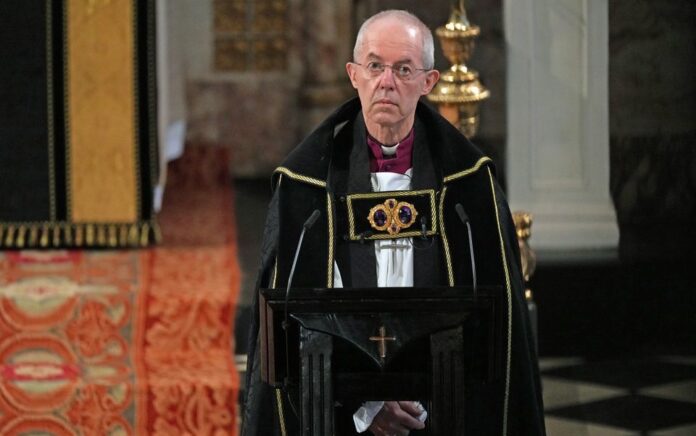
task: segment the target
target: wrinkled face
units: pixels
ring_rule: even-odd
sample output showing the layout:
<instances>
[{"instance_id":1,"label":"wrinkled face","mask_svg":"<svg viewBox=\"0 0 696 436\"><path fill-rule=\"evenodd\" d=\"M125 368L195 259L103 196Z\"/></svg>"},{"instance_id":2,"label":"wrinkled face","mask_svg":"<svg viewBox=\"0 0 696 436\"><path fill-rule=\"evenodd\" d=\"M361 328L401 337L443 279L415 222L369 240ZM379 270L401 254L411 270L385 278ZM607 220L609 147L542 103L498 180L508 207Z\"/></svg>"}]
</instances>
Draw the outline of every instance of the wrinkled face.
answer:
<instances>
[{"instance_id":1,"label":"wrinkled face","mask_svg":"<svg viewBox=\"0 0 696 436\"><path fill-rule=\"evenodd\" d=\"M362 47L358 51L358 59L346 66L352 85L357 91L361 102L366 124L390 128L397 128L402 125L412 125L417 103L420 97L430 92L440 75L436 70L423 71L422 48L422 36L416 27L394 19L387 18L373 23L364 31ZM408 79L401 78L397 70L407 68L413 72ZM375 66L387 66L379 74Z\"/></svg>"}]
</instances>

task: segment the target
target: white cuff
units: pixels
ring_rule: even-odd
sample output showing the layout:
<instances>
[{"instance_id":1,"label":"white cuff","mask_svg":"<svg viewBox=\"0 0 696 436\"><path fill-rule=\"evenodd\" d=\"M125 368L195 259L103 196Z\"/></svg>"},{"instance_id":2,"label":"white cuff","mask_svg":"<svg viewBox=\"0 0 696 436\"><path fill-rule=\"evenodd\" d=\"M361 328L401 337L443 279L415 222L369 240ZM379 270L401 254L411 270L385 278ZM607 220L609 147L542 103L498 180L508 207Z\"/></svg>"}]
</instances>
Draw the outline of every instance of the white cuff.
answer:
<instances>
[{"instance_id":1,"label":"white cuff","mask_svg":"<svg viewBox=\"0 0 696 436\"><path fill-rule=\"evenodd\" d=\"M384 404L384 401L367 401L353 414L353 418L356 430L358 433L362 433L368 429L376 415L380 412ZM423 423L427 419L428 413L419 401L413 403L421 410L421 414L416 418Z\"/></svg>"},{"instance_id":2,"label":"white cuff","mask_svg":"<svg viewBox=\"0 0 696 436\"><path fill-rule=\"evenodd\" d=\"M367 401L352 415L357 433L361 433L367 430L371 424L374 418L380 411L384 405L384 401Z\"/></svg>"},{"instance_id":3,"label":"white cuff","mask_svg":"<svg viewBox=\"0 0 696 436\"><path fill-rule=\"evenodd\" d=\"M418 401L414 403L416 406L421 412L417 419L421 422L425 422L426 418L427 420L428 413L419 401L418 403Z\"/></svg>"}]
</instances>

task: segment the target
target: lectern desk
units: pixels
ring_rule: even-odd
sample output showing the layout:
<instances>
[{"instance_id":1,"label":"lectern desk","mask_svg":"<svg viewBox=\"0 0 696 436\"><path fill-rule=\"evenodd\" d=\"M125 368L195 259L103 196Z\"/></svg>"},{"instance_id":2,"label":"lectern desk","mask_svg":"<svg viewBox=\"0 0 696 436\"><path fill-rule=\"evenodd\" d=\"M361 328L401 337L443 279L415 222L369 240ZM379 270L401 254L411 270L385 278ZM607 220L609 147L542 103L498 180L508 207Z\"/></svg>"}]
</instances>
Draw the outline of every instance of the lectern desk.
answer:
<instances>
[{"instance_id":1,"label":"lectern desk","mask_svg":"<svg viewBox=\"0 0 696 436\"><path fill-rule=\"evenodd\" d=\"M284 289L262 289L260 298L261 360L262 380L276 387L298 386L302 436L326 436L334 434L334 401L399 400L424 399L429 415L426 425L429 435L463 434L465 383L471 380L489 380L499 377L501 372L503 309L502 287L478 287L475 295L470 287L438 287L430 288L291 289L287 297Z\"/></svg>"}]
</instances>

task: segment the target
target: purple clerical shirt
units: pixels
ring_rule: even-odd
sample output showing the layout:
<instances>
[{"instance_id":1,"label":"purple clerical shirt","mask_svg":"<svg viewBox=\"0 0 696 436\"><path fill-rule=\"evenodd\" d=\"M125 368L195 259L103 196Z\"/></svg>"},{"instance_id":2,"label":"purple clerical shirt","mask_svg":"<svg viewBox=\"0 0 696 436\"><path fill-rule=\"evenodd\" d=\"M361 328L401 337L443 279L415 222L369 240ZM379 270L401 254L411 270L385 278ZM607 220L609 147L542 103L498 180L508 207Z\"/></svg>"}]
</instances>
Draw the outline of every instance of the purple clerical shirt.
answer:
<instances>
[{"instance_id":1,"label":"purple clerical shirt","mask_svg":"<svg viewBox=\"0 0 696 436\"><path fill-rule=\"evenodd\" d=\"M396 149L396 154L388 156L384 154L380 143L368 133L367 137L367 141L370 151L370 172L390 172L404 174L412 167L412 154L414 139L414 131L412 128L407 137L400 141Z\"/></svg>"}]
</instances>

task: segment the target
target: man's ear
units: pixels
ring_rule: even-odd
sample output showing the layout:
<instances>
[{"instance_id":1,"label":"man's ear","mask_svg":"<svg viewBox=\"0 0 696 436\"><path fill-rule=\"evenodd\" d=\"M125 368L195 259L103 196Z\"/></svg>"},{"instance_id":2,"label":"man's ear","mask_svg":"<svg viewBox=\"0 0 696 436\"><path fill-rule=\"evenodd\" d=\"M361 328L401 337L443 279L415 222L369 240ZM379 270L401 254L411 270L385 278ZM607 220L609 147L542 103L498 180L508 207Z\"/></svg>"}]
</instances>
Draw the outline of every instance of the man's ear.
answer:
<instances>
[{"instance_id":1,"label":"man's ear","mask_svg":"<svg viewBox=\"0 0 696 436\"><path fill-rule=\"evenodd\" d=\"M433 69L426 72L426 80L425 80L421 95L425 95L429 94L439 79L440 75L439 70Z\"/></svg>"},{"instance_id":2,"label":"man's ear","mask_svg":"<svg viewBox=\"0 0 696 436\"><path fill-rule=\"evenodd\" d=\"M356 90L357 88L357 77L358 72L355 64L351 62L347 62L349 63L346 63L346 70L352 85Z\"/></svg>"}]
</instances>

